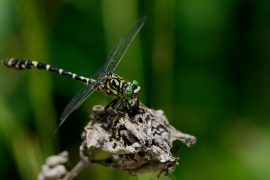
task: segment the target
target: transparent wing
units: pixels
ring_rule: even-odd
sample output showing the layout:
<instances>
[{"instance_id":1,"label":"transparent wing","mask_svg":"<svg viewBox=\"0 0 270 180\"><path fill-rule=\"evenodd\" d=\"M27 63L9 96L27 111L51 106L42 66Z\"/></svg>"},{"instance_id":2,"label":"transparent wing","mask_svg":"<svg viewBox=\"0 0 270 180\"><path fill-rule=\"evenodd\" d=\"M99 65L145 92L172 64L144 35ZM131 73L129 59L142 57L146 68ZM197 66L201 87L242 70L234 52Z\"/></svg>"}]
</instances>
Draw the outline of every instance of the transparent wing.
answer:
<instances>
[{"instance_id":1,"label":"transparent wing","mask_svg":"<svg viewBox=\"0 0 270 180\"><path fill-rule=\"evenodd\" d=\"M119 41L110 52L104 64L92 77L93 78L98 80L88 85L84 88L79 91L71 100L66 107L60 118L60 122L56 129L52 132L51 139L65 121L69 115L81 105L87 98L89 96L94 92L96 88L93 87L99 87L96 84L101 82L102 80L101 76L111 71L114 71L117 66L125 53L129 46L132 41L144 24L146 20L146 16L145 16L137 22L123 35Z\"/></svg>"},{"instance_id":2,"label":"transparent wing","mask_svg":"<svg viewBox=\"0 0 270 180\"><path fill-rule=\"evenodd\" d=\"M50 138L51 139L55 134L63 123L64 123L68 116L82 104L87 98L89 96L94 92L96 88L94 88L96 84L97 83L90 83L92 84L88 85L79 91L71 100L66 107L62 114L60 118L60 122L56 129L53 132Z\"/></svg>"},{"instance_id":3,"label":"transparent wing","mask_svg":"<svg viewBox=\"0 0 270 180\"><path fill-rule=\"evenodd\" d=\"M94 78L98 78L99 75L107 73L111 71L114 71L117 66L121 60L126 51L133 40L144 24L146 20L147 17L145 16L138 21L125 33L114 47L110 52L107 57L106 61L102 67L100 69L93 77Z\"/></svg>"}]
</instances>

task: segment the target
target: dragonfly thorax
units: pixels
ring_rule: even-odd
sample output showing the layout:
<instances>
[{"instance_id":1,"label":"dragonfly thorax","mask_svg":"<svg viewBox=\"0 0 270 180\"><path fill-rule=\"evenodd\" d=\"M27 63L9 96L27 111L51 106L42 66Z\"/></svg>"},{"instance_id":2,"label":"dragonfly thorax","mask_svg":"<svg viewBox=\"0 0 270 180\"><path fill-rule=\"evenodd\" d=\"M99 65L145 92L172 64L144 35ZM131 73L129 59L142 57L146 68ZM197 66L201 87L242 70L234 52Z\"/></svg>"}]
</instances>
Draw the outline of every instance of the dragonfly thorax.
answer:
<instances>
[{"instance_id":1,"label":"dragonfly thorax","mask_svg":"<svg viewBox=\"0 0 270 180\"><path fill-rule=\"evenodd\" d=\"M137 97L140 90L140 87L137 81L135 80L131 81L133 82L128 82L126 81L121 77L114 73L111 72L99 78L103 79L107 79L105 81L101 81L97 88L97 91L101 92L104 94L111 96L119 97L124 98L133 98Z\"/></svg>"}]
</instances>

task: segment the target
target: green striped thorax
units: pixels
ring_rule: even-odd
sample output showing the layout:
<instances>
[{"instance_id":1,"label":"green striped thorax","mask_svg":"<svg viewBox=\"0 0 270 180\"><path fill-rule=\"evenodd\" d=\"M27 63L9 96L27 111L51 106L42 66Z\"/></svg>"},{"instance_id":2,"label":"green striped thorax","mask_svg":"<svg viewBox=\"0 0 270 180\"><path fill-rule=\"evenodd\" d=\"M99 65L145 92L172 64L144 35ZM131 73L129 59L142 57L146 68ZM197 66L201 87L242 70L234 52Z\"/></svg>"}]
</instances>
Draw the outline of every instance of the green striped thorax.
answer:
<instances>
[{"instance_id":1,"label":"green striped thorax","mask_svg":"<svg viewBox=\"0 0 270 180\"><path fill-rule=\"evenodd\" d=\"M131 81L133 82L128 82L126 81L121 77L114 73L111 72L107 74L100 77L102 79L107 79L104 81L101 80L102 83L99 84L96 90L102 93L110 96L114 96L124 98L135 98L138 96L140 89L139 83L135 80ZM93 82L93 79L89 80Z\"/></svg>"}]
</instances>

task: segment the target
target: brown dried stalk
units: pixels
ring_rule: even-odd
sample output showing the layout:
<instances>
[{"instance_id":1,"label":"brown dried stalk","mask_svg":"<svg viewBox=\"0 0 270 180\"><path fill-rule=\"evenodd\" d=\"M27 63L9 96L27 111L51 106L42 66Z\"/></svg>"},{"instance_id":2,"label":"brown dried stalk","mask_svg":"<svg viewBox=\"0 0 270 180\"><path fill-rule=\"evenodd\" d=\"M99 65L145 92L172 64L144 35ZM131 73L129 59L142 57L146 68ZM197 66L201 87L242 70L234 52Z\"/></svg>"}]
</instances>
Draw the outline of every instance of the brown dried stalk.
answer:
<instances>
[{"instance_id":1,"label":"brown dried stalk","mask_svg":"<svg viewBox=\"0 0 270 180\"><path fill-rule=\"evenodd\" d=\"M167 175L178 163L178 158L172 156L171 151L173 147L172 145L173 141L178 140L184 143L189 147L196 143L196 137L182 133L171 126L161 110L156 111L148 108L140 103L139 108L135 108L125 113L120 112L109 108L104 113L104 107L98 105L93 107L93 112L90 116L91 120L85 128L85 131L82 136L84 139L80 148L80 153L81 161L68 173L66 173L63 179L67 180L72 179L83 169L90 164L98 164L119 169L128 171L132 175L152 172L160 170L165 171ZM101 160L94 160L94 157L102 150L111 153L111 157ZM89 153L88 151L90 147L95 147L96 149Z\"/></svg>"}]
</instances>

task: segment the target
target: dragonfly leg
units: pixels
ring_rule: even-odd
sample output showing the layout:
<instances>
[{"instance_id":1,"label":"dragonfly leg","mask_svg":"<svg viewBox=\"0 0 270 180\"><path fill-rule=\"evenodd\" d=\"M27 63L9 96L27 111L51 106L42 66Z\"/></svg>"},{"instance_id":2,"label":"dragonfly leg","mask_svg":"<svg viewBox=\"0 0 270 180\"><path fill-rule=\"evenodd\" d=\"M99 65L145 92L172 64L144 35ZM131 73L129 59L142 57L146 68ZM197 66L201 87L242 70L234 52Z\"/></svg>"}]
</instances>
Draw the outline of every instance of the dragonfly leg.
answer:
<instances>
[{"instance_id":1,"label":"dragonfly leg","mask_svg":"<svg viewBox=\"0 0 270 180\"><path fill-rule=\"evenodd\" d=\"M142 115L143 113L139 107L140 101L138 97L137 96L136 106L135 107L138 112Z\"/></svg>"},{"instance_id":2,"label":"dragonfly leg","mask_svg":"<svg viewBox=\"0 0 270 180\"><path fill-rule=\"evenodd\" d=\"M126 98L117 98L110 102L104 109L105 110L110 107L112 107L112 108L123 116L127 113L129 114L140 113L139 109L140 111L139 105L140 101L138 97L137 98L135 104L133 105L130 104L128 99ZM119 109L122 104L123 109Z\"/></svg>"},{"instance_id":3,"label":"dragonfly leg","mask_svg":"<svg viewBox=\"0 0 270 180\"><path fill-rule=\"evenodd\" d=\"M138 96L137 98L137 105L139 106L140 101Z\"/></svg>"},{"instance_id":4,"label":"dragonfly leg","mask_svg":"<svg viewBox=\"0 0 270 180\"><path fill-rule=\"evenodd\" d=\"M118 111L120 110L117 110L120 106L123 100L124 99L121 99L119 104L114 108L114 107L118 102L120 98L115 98L114 100L109 103L109 104L104 107L104 111L110 107L111 107L119 113L123 114L120 112ZM112 117L110 115L109 117L109 122L110 120L109 124L109 128L112 134L110 135L113 137L115 136L114 127L115 123L116 123ZM116 121L118 121L117 119Z\"/></svg>"},{"instance_id":5,"label":"dragonfly leg","mask_svg":"<svg viewBox=\"0 0 270 180\"><path fill-rule=\"evenodd\" d=\"M114 107L119 100L119 98L117 98L112 101L106 106L105 106L104 110L105 110L110 107Z\"/></svg>"},{"instance_id":6,"label":"dragonfly leg","mask_svg":"<svg viewBox=\"0 0 270 180\"><path fill-rule=\"evenodd\" d=\"M117 111L118 111L118 108L122 105L123 99L123 97L118 104L114 109Z\"/></svg>"},{"instance_id":7,"label":"dragonfly leg","mask_svg":"<svg viewBox=\"0 0 270 180\"><path fill-rule=\"evenodd\" d=\"M125 99L125 110L130 110L131 108L131 106L128 100L129 99Z\"/></svg>"},{"instance_id":8,"label":"dragonfly leg","mask_svg":"<svg viewBox=\"0 0 270 180\"><path fill-rule=\"evenodd\" d=\"M112 101L106 106L105 105L104 111L110 107L112 107L114 110L123 115L123 114L122 110L119 110L119 107L122 105L123 101L123 97L120 101L120 98L117 98ZM114 106L117 104L117 105L115 108Z\"/></svg>"},{"instance_id":9,"label":"dragonfly leg","mask_svg":"<svg viewBox=\"0 0 270 180\"><path fill-rule=\"evenodd\" d=\"M139 107L139 104L140 102L138 97L137 96L135 104L132 106L130 105L129 101L126 100L126 106L127 110L132 110L137 109L138 111Z\"/></svg>"},{"instance_id":10,"label":"dragonfly leg","mask_svg":"<svg viewBox=\"0 0 270 180\"><path fill-rule=\"evenodd\" d=\"M138 113L142 114L142 112L140 110L139 105L140 101L138 97L137 97L136 101L134 105L131 105L127 99L125 101L125 106L124 108L125 112L128 112L128 114L132 114L134 115Z\"/></svg>"},{"instance_id":11,"label":"dragonfly leg","mask_svg":"<svg viewBox=\"0 0 270 180\"><path fill-rule=\"evenodd\" d=\"M135 106L136 104L135 108L139 108L139 104L140 102L139 97L137 97L136 102Z\"/></svg>"}]
</instances>

